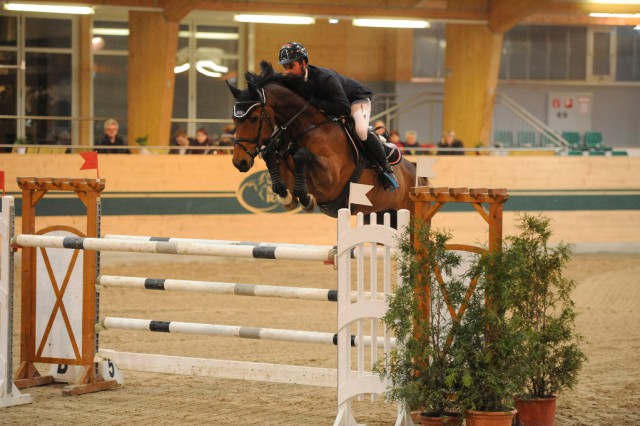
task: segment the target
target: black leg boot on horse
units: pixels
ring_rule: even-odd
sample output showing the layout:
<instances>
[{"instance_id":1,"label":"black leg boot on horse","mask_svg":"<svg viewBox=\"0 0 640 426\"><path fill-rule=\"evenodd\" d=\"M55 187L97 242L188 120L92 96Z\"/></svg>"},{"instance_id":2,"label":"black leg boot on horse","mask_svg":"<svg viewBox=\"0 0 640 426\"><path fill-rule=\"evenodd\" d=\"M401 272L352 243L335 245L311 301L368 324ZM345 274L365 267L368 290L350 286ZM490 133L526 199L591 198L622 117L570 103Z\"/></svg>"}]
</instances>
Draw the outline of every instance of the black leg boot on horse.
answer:
<instances>
[{"instance_id":1,"label":"black leg boot on horse","mask_svg":"<svg viewBox=\"0 0 640 426\"><path fill-rule=\"evenodd\" d=\"M368 132L368 137L363 143L366 151L379 167L379 173L383 186L386 191L394 191L399 187L398 182L392 167L389 163L383 146L378 136L371 132Z\"/></svg>"}]
</instances>

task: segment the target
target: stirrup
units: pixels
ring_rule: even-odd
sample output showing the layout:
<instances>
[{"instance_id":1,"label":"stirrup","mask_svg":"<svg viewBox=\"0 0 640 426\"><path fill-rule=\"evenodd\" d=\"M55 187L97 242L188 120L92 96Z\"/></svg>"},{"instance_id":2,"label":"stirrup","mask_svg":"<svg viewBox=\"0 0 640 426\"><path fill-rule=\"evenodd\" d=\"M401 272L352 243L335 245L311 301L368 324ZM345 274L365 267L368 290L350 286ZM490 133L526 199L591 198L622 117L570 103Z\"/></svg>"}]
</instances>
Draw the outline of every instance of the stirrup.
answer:
<instances>
[{"instance_id":1,"label":"stirrup","mask_svg":"<svg viewBox=\"0 0 640 426\"><path fill-rule=\"evenodd\" d=\"M394 173L383 172L382 174L383 180L383 186L385 190L386 191L390 192L395 190L399 188L399 185L396 178Z\"/></svg>"}]
</instances>

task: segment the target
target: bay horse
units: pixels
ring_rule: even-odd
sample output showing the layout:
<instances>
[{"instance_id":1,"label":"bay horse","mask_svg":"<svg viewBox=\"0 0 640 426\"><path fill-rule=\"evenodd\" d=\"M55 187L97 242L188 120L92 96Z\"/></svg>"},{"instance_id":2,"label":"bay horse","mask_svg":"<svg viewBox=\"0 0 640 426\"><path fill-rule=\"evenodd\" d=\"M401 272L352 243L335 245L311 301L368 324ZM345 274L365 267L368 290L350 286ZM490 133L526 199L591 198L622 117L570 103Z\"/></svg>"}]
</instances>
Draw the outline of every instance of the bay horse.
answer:
<instances>
[{"instance_id":1,"label":"bay horse","mask_svg":"<svg viewBox=\"0 0 640 426\"><path fill-rule=\"evenodd\" d=\"M235 99L233 119L236 129L232 162L239 171L245 173L252 168L256 155L264 159L272 179L272 189L279 197L285 209L295 209L299 203L304 211L313 212L317 203L323 213L336 218L338 210L348 206L350 181L374 186L367 194L372 206L351 204L351 213L390 212L395 224L395 212L400 209L408 209L412 216L414 204L409 198L409 189L416 184L416 166L404 158L393 166L399 185L395 191L386 192L375 169L363 165L365 160L352 142L355 138L349 136L342 120L329 118L311 103L307 84L302 78L283 75L274 71L270 63L262 60L260 76L247 71L246 76L248 87L245 91L228 84Z\"/></svg>"}]
</instances>

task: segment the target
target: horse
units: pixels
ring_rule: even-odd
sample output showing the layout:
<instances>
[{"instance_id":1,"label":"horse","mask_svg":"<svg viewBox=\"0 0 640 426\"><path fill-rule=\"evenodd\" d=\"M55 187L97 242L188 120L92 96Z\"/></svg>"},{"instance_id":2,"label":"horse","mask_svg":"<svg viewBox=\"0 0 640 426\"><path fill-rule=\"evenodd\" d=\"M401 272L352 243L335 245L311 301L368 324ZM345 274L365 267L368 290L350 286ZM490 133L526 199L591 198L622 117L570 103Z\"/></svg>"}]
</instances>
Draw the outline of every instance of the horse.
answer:
<instances>
[{"instance_id":1,"label":"horse","mask_svg":"<svg viewBox=\"0 0 640 426\"><path fill-rule=\"evenodd\" d=\"M354 147L359 139L350 136L341 119L331 119L313 105L306 82L301 78L283 75L274 71L270 63L262 60L260 76L248 71L245 76L249 88L242 90L228 83L229 88L235 99L233 119L236 129L232 161L237 170L244 173L250 171L256 157L260 156L264 159L272 179L272 191L278 195L285 209L296 209L299 202L303 211L313 212L317 203L323 213L336 218L338 210L348 206L350 182L373 186L367 195L372 205L351 204L351 213L390 212L395 224L395 212L400 209L408 209L413 216L414 205L409 198L410 188L416 185L416 165L403 158L393 167L400 187L394 191L386 192L376 171L370 166L365 168L362 154Z\"/></svg>"}]
</instances>

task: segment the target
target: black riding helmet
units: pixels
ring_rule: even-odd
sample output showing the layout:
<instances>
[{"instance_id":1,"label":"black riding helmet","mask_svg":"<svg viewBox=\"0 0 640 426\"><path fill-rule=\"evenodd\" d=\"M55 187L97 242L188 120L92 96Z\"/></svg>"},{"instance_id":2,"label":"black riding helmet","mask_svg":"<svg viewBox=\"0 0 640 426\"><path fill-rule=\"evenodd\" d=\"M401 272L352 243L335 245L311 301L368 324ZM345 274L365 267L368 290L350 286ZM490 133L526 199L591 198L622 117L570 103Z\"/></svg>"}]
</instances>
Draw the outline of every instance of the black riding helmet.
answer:
<instances>
[{"instance_id":1,"label":"black riding helmet","mask_svg":"<svg viewBox=\"0 0 640 426\"><path fill-rule=\"evenodd\" d=\"M296 42L290 42L282 46L279 52L279 64L283 65L300 59L304 58L308 60L307 52L304 46Z\"/></svg>"}]
</instances>

